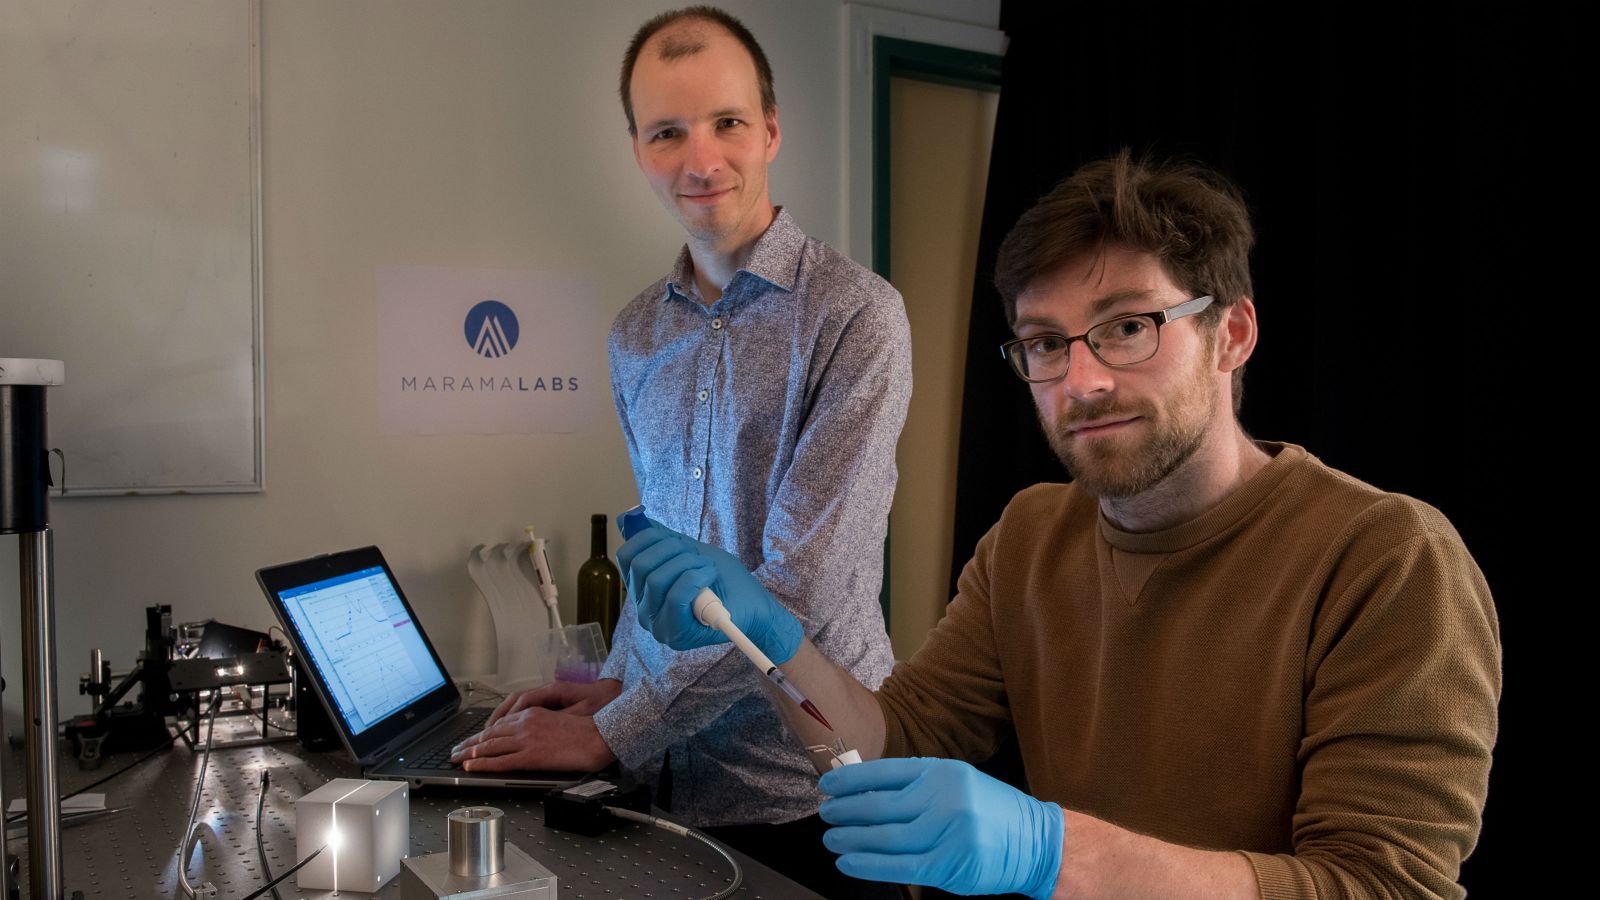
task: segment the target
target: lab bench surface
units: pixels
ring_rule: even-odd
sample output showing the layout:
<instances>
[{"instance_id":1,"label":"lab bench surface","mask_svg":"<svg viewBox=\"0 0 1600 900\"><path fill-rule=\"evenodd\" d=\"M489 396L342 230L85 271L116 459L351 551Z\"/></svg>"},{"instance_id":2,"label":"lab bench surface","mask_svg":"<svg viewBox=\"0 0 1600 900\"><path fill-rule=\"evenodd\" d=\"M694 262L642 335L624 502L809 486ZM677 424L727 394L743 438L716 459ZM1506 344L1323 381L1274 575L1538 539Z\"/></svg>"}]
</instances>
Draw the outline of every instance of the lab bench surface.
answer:
<instances>
[{"instance_id":1,"label":"lab bench surface","mask_svg":"<svg viewBox=\"0 0 1600 900\"><path fill-rule=\"evenodd\" d=\"M559 900L676 900L709 897L727 886L733 876L727 862L706 845L641 824L623 823L597 839L546 829L539 795L526 792L423 788L410 792L410 855L446 850L446 816L451 810L468 805L492 805L505 811L505 838L559 877ZM266 855L274 874L281 874L296 862L294 801L329 780L359 775L343 752L311 753L292 742L213 751L196 820L211 827L189 859L189 883L211 882L217 889L216 900L240 900L267 883L257 855L255 821L260 770L267 769L270 781L261 825ZM87 900L179 897L177 846L187 818L202 754L180 743L95 790L106 794L106 807L128 807L124 811L62 830L63 884L68 894L80 889ZM745 874L738 899L809 900L817 895L733 850ZM64 754L58 771L63 795L135 760L138 753L109 755L98 770L80 771L76 761ZM5 762L6 802L24 796L22 752L7 747ZM338 897L395 900L402 895L399 875L374 895L342 890ZM292 876L278 886L284 899L324 900L333 892L298 890ZM248 720L218 720L217 741L248 736ZM23 857L20 884L28 897L27 842L25 835L6 842L11 852Z\"/></svg>"}]
</instances>

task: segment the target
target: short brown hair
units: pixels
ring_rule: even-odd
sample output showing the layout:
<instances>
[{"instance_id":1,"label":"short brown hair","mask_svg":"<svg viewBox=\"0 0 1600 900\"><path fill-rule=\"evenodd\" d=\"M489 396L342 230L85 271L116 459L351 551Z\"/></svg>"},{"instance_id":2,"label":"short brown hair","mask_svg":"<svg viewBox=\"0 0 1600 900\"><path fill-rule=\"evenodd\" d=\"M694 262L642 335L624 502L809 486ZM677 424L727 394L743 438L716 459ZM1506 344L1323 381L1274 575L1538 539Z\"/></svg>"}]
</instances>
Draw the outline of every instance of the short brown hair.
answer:
<instances>
[{"instance_id":1,"label":"short brown hair","mask_svg":"<svg viewBox=\"0 0 1600 900\"><path fill-rule=\"evenodd\" d=\"M1155 255L1170 280L1193 296L1211 294L1216 300L1199 319L1214 328L1226 307L1253 295L1248 259L1255 236L1241 192L1229 179L1209 167L1190 162L1135 160L1126 148L1112 157L1083 165L1025 212L1003 241L998 253L994 282L1003 300L1008 323L1015 326L1017 298L1037 278L1045 277L1086 256L1098 257L1109 246ZM1235 413L1242 395L1242 367L1233 372Z\"/></svg>"},{"instance_id":2,"label":"short brown hair","mask_svg":"<svg viewBox=\"0 0 1600 900\"><path fill-rule=\"evenodd\" d=\"M700 5L665 12L650 19L638 29L628 44L621 71L619 92L630 135L638 136L631 100L631 78L640 52L649 39L665 28L681 21L697 20L720 26L741 43L750 55L755 66L763 113L769 120L777 108L772 71L766 55L750 31L739 19L718 8ZM661 48L660 57L665 61L693 55L704 49L704 44L696 41L670 42Z\"/></svg>"}]
</instances>

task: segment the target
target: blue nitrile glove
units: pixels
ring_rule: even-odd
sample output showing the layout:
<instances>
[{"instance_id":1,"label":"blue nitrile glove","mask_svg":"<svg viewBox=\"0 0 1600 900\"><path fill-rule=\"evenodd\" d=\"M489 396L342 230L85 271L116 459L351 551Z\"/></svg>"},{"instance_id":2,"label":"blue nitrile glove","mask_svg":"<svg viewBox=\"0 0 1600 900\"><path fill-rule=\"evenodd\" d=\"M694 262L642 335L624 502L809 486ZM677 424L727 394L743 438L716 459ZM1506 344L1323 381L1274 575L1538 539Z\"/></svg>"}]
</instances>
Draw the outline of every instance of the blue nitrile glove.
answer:
<instances>
[{"instance_id":1,"label":"blue nitrile glove","mask_svg":"<svg viewBox=\"0 0 1600 900\"><path fill-rule=\"evenodd\" d=\"M932 886L958 894L1018 893L1045 899L1053 892L1061 862L1064 823L1061 807L1035 799L980 772L963 761L924 758L896 758L843 766L824 774L818 786L832 797L819 808L823 819L836 826L824 834L824 845L841 855L836 864L843 873L861 879Z\"/></svg>"},{"instance_id":2,"label":"blue nitrile glove","mask_svg":"<svg viewBox=\"0 0 1600 900\"><path fill-rule=\"evenodd\" d=\"M634 599L640 624L664 644L680 651L726 642L723 634L698 622L691 608L701 589L708 587L720 598L736 626L776 664L787 662L798 649L804 634L800 622L753 577L737 557L650 521L645 529L637 531L616 551L619 564L625 573L629 592Z\"/></svg>"}]
</instances>

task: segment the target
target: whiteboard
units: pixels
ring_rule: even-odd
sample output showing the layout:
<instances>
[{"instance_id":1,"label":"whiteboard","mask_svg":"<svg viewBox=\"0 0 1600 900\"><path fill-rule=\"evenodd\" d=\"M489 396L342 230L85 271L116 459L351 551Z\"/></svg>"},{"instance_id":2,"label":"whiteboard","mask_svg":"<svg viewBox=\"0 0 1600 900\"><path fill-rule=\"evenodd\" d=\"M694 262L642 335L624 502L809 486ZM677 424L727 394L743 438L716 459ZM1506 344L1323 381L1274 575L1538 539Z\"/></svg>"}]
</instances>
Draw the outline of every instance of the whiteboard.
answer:
<instances>
[{"instance_id":1,"label":"whiteboard","mask_svg":"<svg viewBox=\"0 0 1600 900\"><path fill-rule=\"evenodd\" d=\"M0 0L0 356L63 359L67 380L48 394L50 444L65 452L68 494L258 491L263 484L260 248L259 3L255 0L100 0Z\"/></svg>"}]
</instances>

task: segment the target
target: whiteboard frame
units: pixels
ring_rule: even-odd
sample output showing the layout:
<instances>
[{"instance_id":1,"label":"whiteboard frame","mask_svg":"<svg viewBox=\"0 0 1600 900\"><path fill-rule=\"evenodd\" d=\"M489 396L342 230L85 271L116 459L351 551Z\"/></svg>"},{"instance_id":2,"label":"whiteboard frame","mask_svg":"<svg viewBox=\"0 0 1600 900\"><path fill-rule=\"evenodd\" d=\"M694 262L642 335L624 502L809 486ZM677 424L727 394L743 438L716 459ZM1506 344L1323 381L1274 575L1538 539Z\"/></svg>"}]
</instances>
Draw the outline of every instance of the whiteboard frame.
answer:
<instances>
[{"instance_id":1,"label":"whiteboard frame","mask_svg":"<svg viewBox=\"0 0 1600 900\"><path fill-rule=\"evenodd\" d=\"M262 179L261 0L247 0L249 87L249 174L250 184L251 316L252 390L253 480L239 483L148 486L100 486L79 489L72 487L70 466L63 474L62 486L51 490L52 496L59 498L119 496L260 493L265 492L265 435L264 422L265 400L264 305L262 201Z\"/></svg>"}]
</instances>

